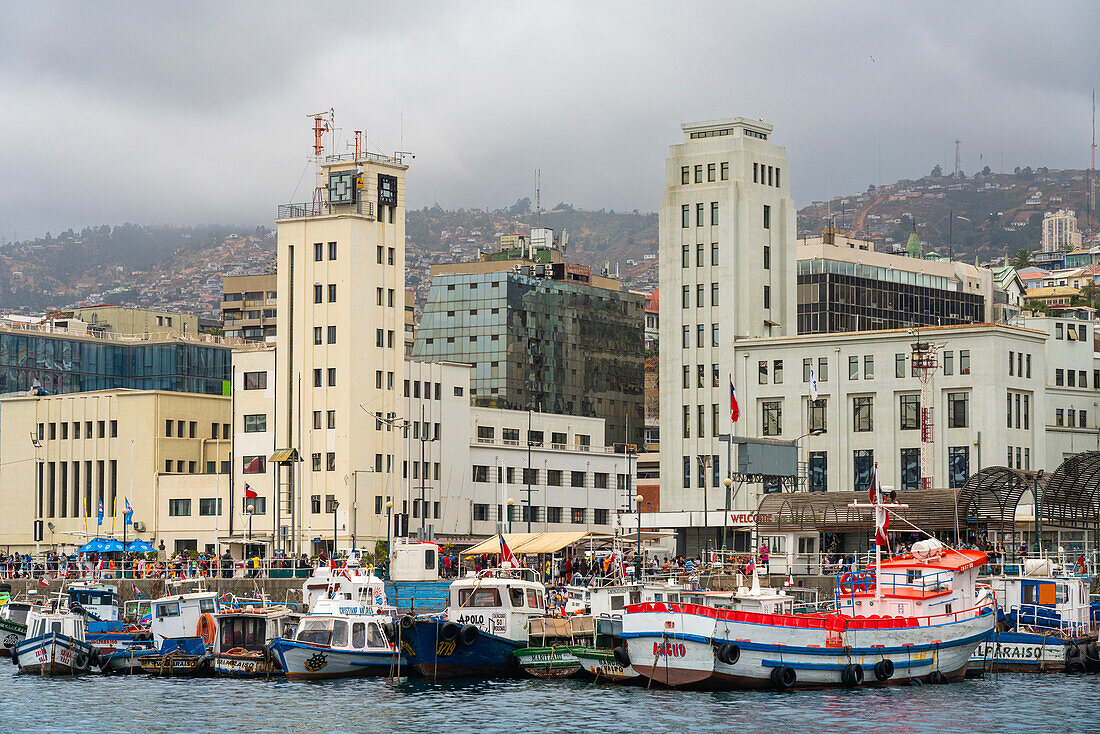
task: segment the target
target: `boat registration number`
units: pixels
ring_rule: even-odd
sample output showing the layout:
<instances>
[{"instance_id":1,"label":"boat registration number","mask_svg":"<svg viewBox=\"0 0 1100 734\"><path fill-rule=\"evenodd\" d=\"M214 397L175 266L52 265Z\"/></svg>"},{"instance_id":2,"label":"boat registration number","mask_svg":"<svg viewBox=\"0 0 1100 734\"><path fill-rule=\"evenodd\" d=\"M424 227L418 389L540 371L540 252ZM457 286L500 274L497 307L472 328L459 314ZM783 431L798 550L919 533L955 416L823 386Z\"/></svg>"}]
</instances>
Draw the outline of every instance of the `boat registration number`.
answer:
<instances>
[{"instance_id":1,"label":"boat registration number","mask_svg":"<svg viewBox=\"0 0 1100 734\"><path fill-rule=\"evenodd\" d=\"M659 642L655 642L653 646L653 652L655 657L684 657L686 654L686 648L683 643Z\"/></svg>"}]
</instances>

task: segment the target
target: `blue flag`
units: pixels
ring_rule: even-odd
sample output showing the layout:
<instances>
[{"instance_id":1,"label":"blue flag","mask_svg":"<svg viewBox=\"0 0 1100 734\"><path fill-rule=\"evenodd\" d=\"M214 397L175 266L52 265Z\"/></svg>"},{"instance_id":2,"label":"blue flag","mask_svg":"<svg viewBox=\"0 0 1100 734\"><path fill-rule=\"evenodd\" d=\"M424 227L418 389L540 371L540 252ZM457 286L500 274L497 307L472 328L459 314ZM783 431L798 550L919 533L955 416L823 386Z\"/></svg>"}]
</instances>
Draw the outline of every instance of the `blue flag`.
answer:
<instances>
[{"instance_id":1,"label":"blue flag","mask_svg":"<svg viewBox=\"0 0 1100 734\"><path fill-rule=\"evenodd\" d=\"M128 525L132 524L132 517L133 511L128 498L125 499L124 524Z\"/></svg>"},{"instance_id":2,"label":"blue flag","mask_svg":"<svg viewBox=\"0 0 1100 734\"><path fill-rule=\"evenodd\" d=\"M104 512L103 503L102 499L100 499L98 505L98 517L97 526L102 524L104 516Z\"/></svg>"}]
</instances>

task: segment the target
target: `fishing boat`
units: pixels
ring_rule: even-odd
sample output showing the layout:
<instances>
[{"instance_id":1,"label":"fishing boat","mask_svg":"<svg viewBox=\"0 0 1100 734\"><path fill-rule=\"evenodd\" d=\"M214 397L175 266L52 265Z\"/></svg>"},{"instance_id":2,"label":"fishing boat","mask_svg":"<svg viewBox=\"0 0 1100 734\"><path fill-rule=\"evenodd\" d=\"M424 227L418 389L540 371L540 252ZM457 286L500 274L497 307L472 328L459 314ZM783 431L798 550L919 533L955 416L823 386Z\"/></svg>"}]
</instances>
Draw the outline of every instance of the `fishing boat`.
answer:
<instances>
[{"instance_id":1,"label":"fishing boat","mask_svg":"<svg viewBox=\"0 0 1100 734\"><path fill-rule=\"evenodd\" d=\"M290 607L279 605L261 605L223 611L215 615L218 633L213 652L213 666L215 675L231 677L263 677L283 674L277 657L267 646L277 638L293 638L301 616Z\"/></svg>"},{"instance_id":2,"label":"fishing boat","mask_svg":"<svg viewBox=\"0 0 1100 734\"><path fill-rule=\"evenodd\" d=\"M301 618L292 636L275 638L268 647L277 658L279 666L289 680L303 680L354 677L386 674L398 666L400 654L385 632L386 626L392 626L392 617L382 605L372 606L373 597L355 600L333 598L316 600L311 613Z\"/></svg>"},{"instance_id":3,"label":"fishing boat","mask_svg":"<svg viewBox=\"0 0 1100 734\"><path fill-rule=\"evenodd\" d=\"M530 620L528 645L517 650L513 653L523 671L531 676L545 679L573 677L583 670L579 655L581 649L591 645L593 636L593 618L588 615L538 617Z\"/></svg>"},{"instance_id":4,"label":"fishing boat","mask_svg":"<svg viewBox=\"0 0 1100 734\"><path fill-rule=\"evenodd\" d=\"M69 610L82 616L85 621L86 641L95 648L100 669L104 673L130 673L140 670L140 658L155 653L148 623L125 622L119 610L118 588L114 585L91 582L75 582L67 587L67 601Z\"/></svg>"},{"instance_id":5,"label":"fishing boat","mask_svg":"<svg viewBox=\"0 0 1100 734\"><path fill-rule=\"evenodd\" d=\"M9 601L0 608L0 657L11 657L16 646L25 639L27 628L27 617L31 611L43 609L43 606L29 602Z\"/></svg>"},{"instance_id":6,"label":"fishing boat","mask_svg":"<svg viewBox=\"0 0 1100 734\"><path fill-rule=\"evenodd\" d=\"M214 615L220 611L218 595L203 588L200 581L167 582L171 593L151 601L152 617L150 628L155 654L142 656L139 661L144 672L162 676L202 676L212 674L212 660L210 652L216 639L217 627ZM195 590L186 590L189 584L199 584Z\"/></svg>"},{"instance_id":7,"label":"fishing boat","mask_svg":"<svg viewBox=\"0 0 1100 734\"><path fill-rule=\"evenodd\" d=\"M1014 672L1035 673L1058 672L1078 673L1100 671L1100 657L1097 650L1097 630L1090 613L1089 578L1085 576L1055 576L1050 559L1026 559L1021 575L991 577L988 582L996 597L998 605L998 621L994 630L976 649L971 659L970 671L975 674L986 672Z\"/></svg>"},{"instance_id":8,"label":"fishing boat","mask_svg":"<svg viewBox=\"0 0 1100 734\"><path fill-rule=\"evenodd\" d=\"M401 648L410 666L425 677L510 677L521 673L514 652L527 646L530 619L546 616L546 591L535 570L523 568L499 568L458 578L449 585L447 609L441 614L416 616L409 614L400 618Z\"/></svg>"},{"instance_id":9,"label":"fishing boat","mask_svg":"<svg viewBox=\"0 0 1100 734\"><path fill-rule=\"evenodd\" d=\"M95 649L85 641L84 617L68 610L61 609L57 611L45 610L33 610L27 615L27 637L14 648L13 659L21 672L45 675L73 675L87 672L98 663Z\"/></svg>"}]
</instances>

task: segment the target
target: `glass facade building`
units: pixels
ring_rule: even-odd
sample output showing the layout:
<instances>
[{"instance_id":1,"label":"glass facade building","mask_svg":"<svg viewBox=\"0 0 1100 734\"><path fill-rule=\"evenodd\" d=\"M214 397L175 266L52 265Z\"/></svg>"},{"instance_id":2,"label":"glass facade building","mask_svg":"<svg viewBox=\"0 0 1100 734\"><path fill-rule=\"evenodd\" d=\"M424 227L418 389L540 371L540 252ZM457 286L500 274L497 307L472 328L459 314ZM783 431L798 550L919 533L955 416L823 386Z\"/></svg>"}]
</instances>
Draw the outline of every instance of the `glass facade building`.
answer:
<instances>
[{"instance_id":1,"label":"glass facade building","mask_svg":"<svg viewBox=\"0 0 1100 734\"><path fill-rule=\"evenodd\" d=\"M825 259L799 260L797 280L798 334L833 333L893 329L922 326L958 325L984 322L985 300L982 295L960 291L957 282L948 278L903 270Z\"/></svg>"},{"instance_id":2,"label":"glass facade building","mask_svg":"<svg viewBox=\"0 0 1100 734\"><path fill-rule=\"evenodd\" d=\"M0 331L0 393L26 392L38 384L49 394L58 394L109 389L158 390L223 395L223 382L231 378L232 351L228 346L177 341L122 342L19 330Z\"/></svg>"},{"instance_id":3,"label":"glass facade building","mask_svg":"<svg viewBox=\"0 0 1100 734\"><path fill-rule=\"evenodd\" d=\"M605 418L607 443L624 442L629 421L631 443L641 443L644 430L643 407L644 365L644 296L570 281L536 277L510 272L472 274L440 274L433 279L413 349L413 360L466 362L474 365L470 395L473 405Z\"/></svg>"}]
</instances>

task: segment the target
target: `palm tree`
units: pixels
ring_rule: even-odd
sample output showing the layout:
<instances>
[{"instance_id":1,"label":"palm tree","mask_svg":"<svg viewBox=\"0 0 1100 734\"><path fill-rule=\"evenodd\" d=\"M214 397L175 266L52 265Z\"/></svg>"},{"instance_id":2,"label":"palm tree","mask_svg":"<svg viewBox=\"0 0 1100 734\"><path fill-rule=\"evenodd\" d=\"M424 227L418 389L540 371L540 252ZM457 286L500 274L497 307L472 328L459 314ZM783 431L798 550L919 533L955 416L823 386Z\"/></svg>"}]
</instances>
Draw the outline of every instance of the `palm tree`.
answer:
<instances>
[{"instance_id":1,"label":"palm tree","mask_svg":"<svg viewBox=\"0 0 1100 734\"><path fill-rule=\"evenodd\" d=\"M1031 251L1025 248L1017 250L1011 263L1017 270L1025 268L1032 264L1032 255Z\"/></svg>"}]
</instances>

